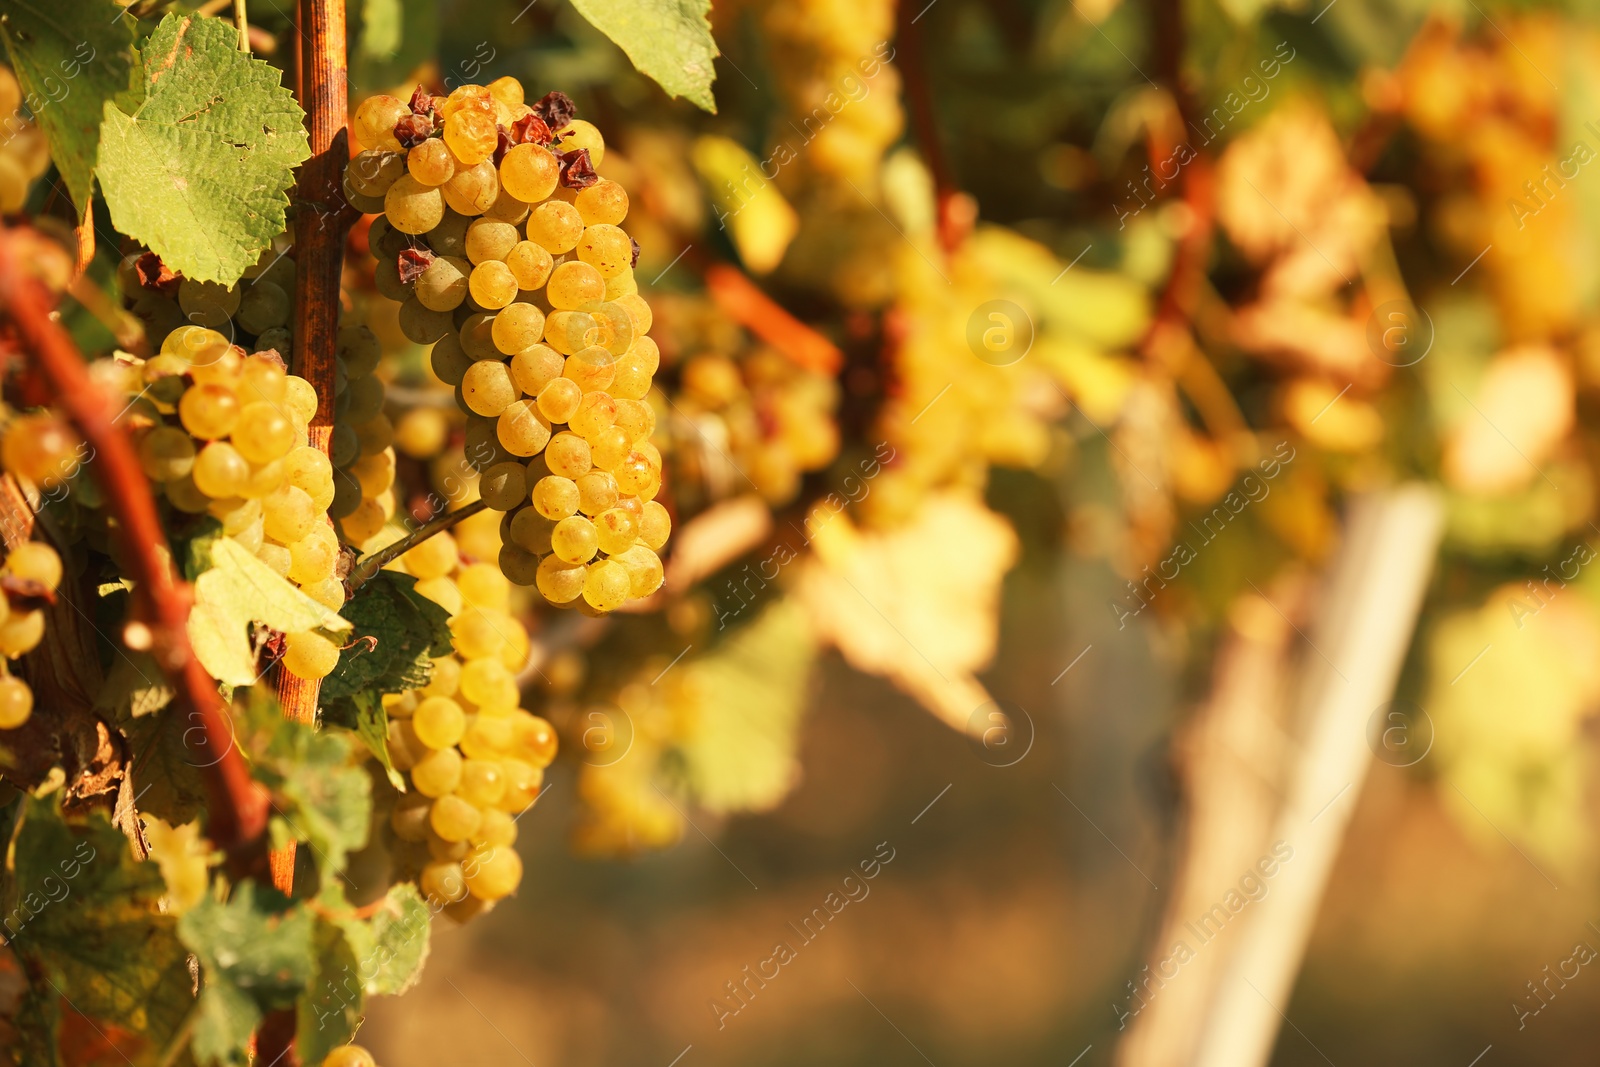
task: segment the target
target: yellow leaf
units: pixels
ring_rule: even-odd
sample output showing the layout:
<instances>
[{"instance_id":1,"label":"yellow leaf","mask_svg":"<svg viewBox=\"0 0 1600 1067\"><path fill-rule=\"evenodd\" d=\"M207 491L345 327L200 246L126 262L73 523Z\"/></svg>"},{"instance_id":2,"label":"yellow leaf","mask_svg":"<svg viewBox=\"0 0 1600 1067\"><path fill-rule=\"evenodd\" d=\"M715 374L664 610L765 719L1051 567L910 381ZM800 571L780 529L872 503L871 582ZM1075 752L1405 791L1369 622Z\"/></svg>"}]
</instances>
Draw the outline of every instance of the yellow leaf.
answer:
<instances>
[{"instance_id":1,"label":"yellow leaf","mask_svg":"<svg viewBox=\"0 0 1600 1067\"><path fill-rule=\"evenodd\" d=\"M1571 370L1551 347L1530 344L1496 356L1485 373L1468 405L1464 405L1446 442L1443 469L1446 480L1456 488L1479 493L1498 493L1523 487L1539 476L1539 470L1573 427L1575 393Z\"/></svg>"},{"instance_id":2,"label":"yellow leaf","mask_svg":"<svg viewBox=\"0 0 1600 1067\"><path fill-rule=\"evenodd\" d=\"M256 661L246 629L247 620L241 620L219 605L198 602L192 607L187 623L188 636L196 656L207 672L219 681L236 687L251 685L257 680Z\"/></svg>"},{"instance_id":3,"label":"yellow leaf","mask_svg":"<svg viewBox=\"0 0 1600 1067\"><path fill-rule=\"evenodd\" d=\"M196 583L196 601L222 607L233 616L246 622L259 621L272 629L289 632L317 629L338 633L352 630L350 623L307 595L232 538L220 536L212 545L212 568L202 574Z\"/></svg>"},{"instance_id":4,"label":"yellow leaf","mask_svg":"<svg viewBox=\"0 0 1600 1067\"><path fill-rule=\"evenodd\" d=\"M775 175L776 159L762 163L736 142L726 138L708 135L697 139L691 151L691 158L717 208L719 224L725 226L746 267L754 274L768 274L781 262L799 227L798 215L767 176L768 169Z\"/></svg>"},{"instance_id":5,"label":"yellow leaf","mask_svg":"<svg viewBox=\"0 0 1600 1067\"><path fill-rule=\"evenodd\" d=\"M965 731L974 712L991 700L973 673L989 663L996 645L1001 578L1017 558L1017 538L1009 524L966 493L952 491L928 497L904 525L881 532L860 530L843 514L820 526L813 540L814 557L805 563L796 588L819 638L835 645L855 668L884 676L954 728Z\"/></svg>"},{"instance_id":6,"label":"yellow leaf","mask_svg":"<svg viewBox=\"0 0 1600 1067\"><path fill-rule=\"evenodd\" d=\"M798 725L806 693L806 679L815 657L815 644L803 608L786 598L773 603L760 617L716 649L681 665L670 695L689 727L680 747L697 800L705 809L716 812L765 810L779 803L799 779L800 769L796 754Z\"/></svg>"}]
</instances>

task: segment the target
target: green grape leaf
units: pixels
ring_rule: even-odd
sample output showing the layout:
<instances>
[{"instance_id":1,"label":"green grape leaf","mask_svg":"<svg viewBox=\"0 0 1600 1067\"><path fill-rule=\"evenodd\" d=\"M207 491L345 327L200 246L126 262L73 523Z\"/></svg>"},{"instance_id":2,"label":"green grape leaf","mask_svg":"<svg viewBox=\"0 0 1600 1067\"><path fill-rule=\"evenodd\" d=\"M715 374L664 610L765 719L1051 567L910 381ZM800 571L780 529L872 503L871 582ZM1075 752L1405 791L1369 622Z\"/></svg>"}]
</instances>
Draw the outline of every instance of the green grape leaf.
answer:
<instances>
[{"instance_id":1,"label":"green grape leaf","mask_svg":"<svg viewBox=\"0 0 1600 1067\"><path fill-rule=\"evenodd\" d=\"M374 995L400 995L415 985L428 954L432 912L414 883L406 882L392 887L383 905L371 918L359 923L346 922L346 931L359 960L357 975L367 993Z\"/></svg>"},{"instance_id":2,"label":"green grape leaf","mask_svg":"<svg viewBox=\"0 0 1600 1067\"><path fill-rule=\"evenodd\" d=\"M359 962L346 933L345 924L318 916L313 941L314 973L297 1003L295 1049L303 1063L320 1063L335 1047L348 1043L363 1019L364 993L355 976Z\"/></svg>"},{"instance_id":3,"label":"green grape leaf","mask_svg":"<svg viewBox=\"0 0 1600 1067\"><path fill-rule=\"evenodd\" d=\"M139 754L130 771L132 787L137 798L137 810L160 818L174 826L188 822L203 812L206 797L199 770L187 746L185 735L190 729L198 729L198 722L189 721L173 711L123 720L120 724L131 751Z\"/></svg>"},{"instance_id":4,"label":"green grape leaf","mask_svg":"<svg viewBox=\"0 0 1600 1067\"><path fill-rule=\"evenodd\" d=\"M440 606L414 592L416 578L383 570L361 586L342 610L341 615L353 628L353 645L343 653L334 671L323 681L322 698L329 702L361 693L377 694L409 691L426 685L432 670L431 657L449 651L448 616Z\"/></svg>"},{"instance_id":5,"label":"green grape leaf","mask_svg":"<svg viewBox=\"0 0 1600 1067\"><path fill-rule=\"evenodd\" d=\"M361 767L350 765L350 745L345 736L284 719L275 699L255 686L238 719L238 741L251 758L253 775L272 791L274 807L270 828L275 846L301 840L309 844L323 878L344 870L348 853L363 847L367 840L371 807L371 779Z\"/></svg>"},{"instance_id":6,"label":"green grape leaf","mask_svg":"<svg viewBox=\"0 0 1600 1067\"><path fill-rule=\"evenodd\" d=\"M351 990L370 995L399 995L415 984L428 953L432 911L413 882L402 882L392 886L367 918L357 918L340 883L331 883L318 895L319 911L341 927L353 956L348 971L337 975L335 984L345 993L340 999L350 999Z\"/></svg>"},{"instance_id":7,"label":"green grape leaf","mask_svg":"<svg viewBox=\"0 0 1600 1067\"><path fill-rule=\"evenodd\" d=\"M203 1062L245 1064L249 1038L267 1011L291 1005L313 979L313 915L302 905L293 905L273 890L246 881L239 884L226 904L208 895L178 920L178 932L183 942L199 959L203 978L199 1013L193 1032L194 1053Z\"/></svg>"},{"instance_id":8,"label":"green grape leaf","mask_svg":"<svg viewBox=\"0 0 1600 1067\"><path fill-rule=\"evenodd\" d=\"M394 767L387 746L387 713L383 706L380 695L374 692L358 692L350 696L322 702L322 720L324 724L338 726L351 731L362 741L383 767L389 780L397 790L405 791L404 779Z\"/></svg>"},{"instance_id":9,"label":"green grape leaf","mask_svg":"<svg viewBox=\"0 0 1600 1067\"><path fill-rule=\"evenodd\" d=\"M27 106L45 134L54 161L81 216L91 198L104 106L114 102L134 106L137 98L133 74L133 33L136 20L111 0L78 0L69 8L38 0L0 0L0 29ZM19 129L17 116L4 117L6 140Z\"/></svg>"},{"instance_id":10,"label":"green grape leaf","mask_svg":"<svg viewBox=\"0 0 1600 1067\"><path fill-rule=\"evenodd\" d=\"M155 910L166 886L156 864L136 861L123 834L98 812L83 819L63 817L57 794L47 799L27 798L16 840L0 929L31 972L39 976L38 997L62 998L89 1020L114 1025L135 1035L127 1054L149 1063L173 1037L193 1003L184 947L176 935L176 920ZM40 1004L46 1015L54 1009Z\"/></svg>"},{"instance_id":11,"label":"green grape leaf","mask_svg":"<svg viewBox=\"0 0 1600 1067\"><path fill-rule=\"evenodd\" d=\"M806 683L817 649L801 605L783 598L711 652L679 666L668 697L693 725L679 748L689 785L701 806L716 812L760 810L778 803L798 780L797 740L799 720L805 703Z\"/></svg>"},{"instance_id":12,"label":"green grape leaf","mask_svg":"<svg viewBox=\"0 0 1600 1067\"><path fill-rule=\"evenodd\" d=\"M239 51L237 31L223 20L168 14L142 49L145 99L131 114L107 101L100 132L99 179L116 229L154 250L168 266L189 278L233 284L284 227L294 169L310 155L303 114L275 67Z\"/></svg>"},{"instance_id":13,"label":"green grape leaf","mask_svg":"<svg viewBox=\"0 0 1600 1067\"><path fill-rule=\"evenodd\" d=\"M710 0L573 0L574 6L582 16L619 46L638 70L655 80L671 97L683 96L707 112L717 112L711 86L715 76L713 60L719 53L709 25Z\"/></svg>"}]
</instances>

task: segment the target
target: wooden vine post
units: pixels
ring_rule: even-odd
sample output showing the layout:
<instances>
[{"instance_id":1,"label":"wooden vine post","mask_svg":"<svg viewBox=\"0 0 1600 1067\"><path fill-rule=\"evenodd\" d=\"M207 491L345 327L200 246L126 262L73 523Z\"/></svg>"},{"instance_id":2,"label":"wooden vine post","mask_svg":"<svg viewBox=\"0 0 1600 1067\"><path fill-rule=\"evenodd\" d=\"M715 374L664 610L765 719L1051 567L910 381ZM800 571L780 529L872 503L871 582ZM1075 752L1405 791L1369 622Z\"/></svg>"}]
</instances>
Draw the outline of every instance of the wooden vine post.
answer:
<instances>
[{"instance_id":1,"label":"wooden vine post","mask_svg":"<svg viewBox=\"0 0 1600 1067\"><path fill-rule=\"evenodd\" d=\"M307 116L311 154L300 170L295 199L295 334L292 371L312 384L318 396L318 408L309 428L309 444L327 455L334 421L335 357L344 238L350 220L342 193L342 175L349 156L347 125L348 93L344 0L300 0L296 14L300 40L297 80L300 103ZM285 717L309 725L315 720L321 681L297 678L280 666L274 673L274 686ZM296 847L292 842L271 855L272 883L287 894L292 889Z\"/></svg>"}]
</instances>

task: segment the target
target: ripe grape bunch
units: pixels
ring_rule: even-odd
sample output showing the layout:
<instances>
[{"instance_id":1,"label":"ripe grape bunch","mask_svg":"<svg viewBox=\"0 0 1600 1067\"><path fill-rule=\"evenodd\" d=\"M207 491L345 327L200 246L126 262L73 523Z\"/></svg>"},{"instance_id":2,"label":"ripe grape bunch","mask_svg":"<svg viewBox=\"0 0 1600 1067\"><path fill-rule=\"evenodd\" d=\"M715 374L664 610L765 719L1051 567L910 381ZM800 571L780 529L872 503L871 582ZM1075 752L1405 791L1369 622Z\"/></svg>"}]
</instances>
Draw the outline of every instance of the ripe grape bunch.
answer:
<instances>
[{"instance_id":1,"label":"ripe grape bunch","mask_svg":"<svg viewBox=\"0 0 1600 1067\"><path fill-rule=\"evenodd\" d=\"M53 548L39 541L26 541L15 545L0 564L0 656L9 661L30 652L40 644L45 630L44 604L52 602L63 577L62 560ZM0 663L0 730L16 729L29 721L33 708L33 693L26 681L11 675L8 664Z\"/></svg>"},{"instance_id":2,"label":"ripe grape bunch","mask_svg":"<svg viewBox=\"0 0 1600 1067\"><path fill-rule=\"evenodd\" d=\"M332 612L344 606L345 590L339 573L340 545L326 514L336 491L329 458L308 444L308 426L317 409L317 396L309 381L287 373L275 350L246 354L215 329L193 325L179 327L162 339L160 352L146 361L126 364L124 387L131 399L124 418L135 432L141 466L172 509L186 515L209 515L221 523L221 530ZM282 665L299 678L322 678L336 667L340 648L318 632L304 631L284 635Z\"/></svg>"},{"instance_id":3,"label":"ripe grape bunch","mask_svg":"<svg viewBox=\"0 0 1600 1067\"><path fill-rule=\"evenodd\" d=\"M435 659L428 684L420 690L385 697L390 760L409 780L409 792L387 797L392 804L388 823L400 844L391 847L403 871L415 877L424 895L463 920L517 889L523 869L515 849L515 819L539 798L545 769L555 757L557 740L551 724L519 707L520 693L515 674L527 658L530 643L526 631L510 612L511 584L493 563L466 563L450 533L441 533L416 545L389 566L418 578L416 589L449 611L454 653Z\"/></svg>"},{"instance_id":4,"label":"ripe grape bunch","mask_svg":"<svg viewBox=\"0 0 1600 1067\"><path fill-rule=\"evenodd\" d=\"M354 133L367 148L352 159L345 177L345 191L356 208L382 214L369 231L379 293L401 302L399 326L413 342L432 345L431 366L468 414L466 457L480 473L479 492L489 507L504 514L499 566L518 585L534 585L549 602L603 614L656 591L663 579L660 551L671 529L668 511L654 499L661 487L661 454L650 441L656 415L645 399L660 360L656 343L646 335L653 319L633 277L638 247L620 226L629 206L625 190L595 173L606 147L594 125L577 119L571 99L555 91L529 106L516 79L502 78L488 86L463 85L440 100L418 88L409 105L392 96L371 96L355 112Z\"/></svg>"}]
</instances>

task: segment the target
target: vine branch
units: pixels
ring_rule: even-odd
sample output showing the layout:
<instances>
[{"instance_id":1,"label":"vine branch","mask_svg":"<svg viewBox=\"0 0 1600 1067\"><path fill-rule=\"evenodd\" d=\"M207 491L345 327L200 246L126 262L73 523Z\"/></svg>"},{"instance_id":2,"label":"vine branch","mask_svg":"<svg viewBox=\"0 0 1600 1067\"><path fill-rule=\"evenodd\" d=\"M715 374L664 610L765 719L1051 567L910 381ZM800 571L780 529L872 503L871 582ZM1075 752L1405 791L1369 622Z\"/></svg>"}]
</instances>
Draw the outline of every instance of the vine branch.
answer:
<instances>
[{"instance_id":1,"label":"vine branch","mask_svg":"<svg viewBox=\"0 0 1600 1067\"><path fill-rule=\"evenodd\" d=\"M192 652L186 628L191 599L187 586L177 579L150 488L130 439L114 422L118 409L88 374L82 354L65 330L51 316L54 302L39 281L25 273L13 236L0 230L0 306L15 328L20 344L60 407L94 455L91 468L104 494L106 506L121 529L130 576L135 582L135 616L151 630L151 651L175 688L177 709L199 725L183 734L196 755L207 793L207 835L216 846L227 851L260 838L267 824L267 796L252 780L234 741L230 716L216 686Z\"/></svg>"},{"instance_id":2,"label":"vine branch","mask_svg":"<svg viewBox=\"0 0 1600 1067\"><path fill-rule=\"evenodd\" d=\"M311 154L300 170L296 196L302 207L296 217L296 250L294 372L309 381L318 395L318 407L308 430L308 444L327 455L334 421L335 356L344 237L349 218L342 210L308 209L313 205L344 205L340 178L348 160L346 39L344 0L299 0L296 19L301 38L297 82L301 105L307 116ZM274 672L273 685L285 717L306 724L314 723L321 681L295 677L280 666ZM295 849L292 843L270 855L273 885L286 893L292 888Z\"/></svg>"},{"instance_id":3,"label":"vine branch","mask_svg":"<svg viewBox=\"0 0 1600 1067\"><path fill-rule=\"evenodd\" d=\"M487 506L487 501L480 499L456 510L443 514L425 524L406 537L362 559L357 565L347 582L351 596L362 585L376 575L385 565L429 538L484 510Z\"/></svg>"}]
</instances>

